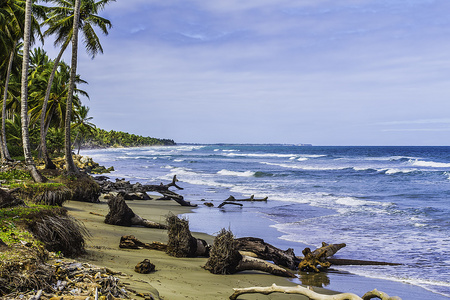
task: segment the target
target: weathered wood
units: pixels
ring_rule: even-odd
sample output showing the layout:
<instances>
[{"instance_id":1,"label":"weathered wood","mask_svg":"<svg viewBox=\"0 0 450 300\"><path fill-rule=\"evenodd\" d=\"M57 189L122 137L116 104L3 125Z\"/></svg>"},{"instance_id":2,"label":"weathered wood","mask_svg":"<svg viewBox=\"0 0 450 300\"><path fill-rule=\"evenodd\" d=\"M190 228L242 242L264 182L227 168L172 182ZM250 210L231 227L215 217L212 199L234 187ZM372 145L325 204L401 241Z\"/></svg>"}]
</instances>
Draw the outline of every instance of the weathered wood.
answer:
<instances>
[{"instance_id":1,"label":"weathered wood","mask_svg":"<svg viewBox=\"0 0 450 300\"><path fill-rule=\"evenodd\" d=\"M269 273L273 275L292 278L297 277L293 273L288 270L274 264L268 262L262 259L247 256L243 256L239 262L239 263L236 267L236 272L246 271L251 270L256 270L265 272Z\"/></svg>"},{"instance_id":2,"label":"weathered wood","mask_svg":"<svg viewBox=\"0 0 450 300\"><path fill-rule=\"evenodd\" d=\"M122 196L118 195L118 196L113 197L108 201L108 205L110 210L106 216L104 222L111 225L128 226L137 225L146 227L150 228L167 229L166 225L147 220L135 214L132 209L128 207L124 200Z\"/></svg>"},{"instance_id":3,"label":"weathered wood","mask_svg":"<svg viewBox=\"0 0 450 300\"><path fill-rule=\"evenodd\" d=\"M337 244L328 244L323 242L321 247L313 251L310 250L310 248L306 248L301 252L304 254L304 258L302 260L299 264L299 270L305 271L309 271L320 272L320 270L316 267L319 266L325 269L330 267L331 263L327 259L328 257L333 255L347 245L345 243Z\"/></svg>"},{"instance_id":4,"label":"weathered wood","mask_svg":"<svg viewBox=\"0 0 450 300\"><path fill-rule=\"evenodd\" d=\"M143 249L141 248L149 249L153 250L166 251L167 247L167 245L163 243L159 242L155 242L147 243L142 242L132 235L127 235L129 236L122 236L120 240L119 247L119 248L134 249Z\"/></svg>"},{"instance_id":5,"label":"weathered wood","mask_svg":"<svg viewBox=\"0 0 450 300\"><path fill-rule=\"evenodd\" d=\"M189 223L187 219L179 218L170 212L166 217L166 221L168 225L168 240L166 253L172 256L179 257L186 257L209 256L209 252L210 248L206 241L202 239L198 239L193 237L189 229Z\"/></svg>"},{"instance_id":6,"label":"weathered wood","mask_svg":"<svg viewBox=\"0 0 450 300\"><path fill-rule=\"evenodd\" d=\"M398 263L394 263L375 261L358 260L350 259L343 259L331 258L327 258L328 261L333 265L385 265L392 266L403 265Z\"/></svg>"},{"instance_id":7,"label":"weathered wood","mask_svg":"<svg viewBox=\"0 0 450 300\"><path fill-rule=\"evenodd\" d=\"M313 255L317 256L324 252L323 256L326 258L332 256L338 251L346 246L346 244L345 243L335 244L328 244L324 242L322 242L322 247L319 248L313 251L312 252Z\"/></svg>"},{"instance_id":8,"label":"weathered wood","mask_svg":"<svg viewBox=\"0 0 450 300\"><path fill-rule=\"evenodd\" d=\"M383 292L377 291L379 290L375 289L363 295L362 299L365 300L369 300L374 298L378 298L382 300L401 300L401 298L396 296L390 296L387 294Z\"/></svg>"},{"instance_id":9,"label":"weathered wood","mask_svg":"<svg viewBox=\"0 0 450 300\"><path fill-rule=\"evenodd\" d=\"M234 205L242 207L243 205L244 204L232 202L226 201L222 202L218 207L219 208L221 208L226 205Z\"/></svg>"},{"instance_id":10,"label":"weathered wood","mask_svg":"<svg viewBox=\"0 0 450 300\"><path fill-rule=\"evenodd\" d=\"M369 300L373 298L378 298L382 300L400 300L402 299L396 296L391 297L385 293L377 291L376 289L365 294L362 298L352 293L342 293L331 295L327 295L318 293L314 291L312 287L304 287L299 285L295 286L278 286L275 284L269 287L260 287L238 288L234 288L234 293L228 298L232 300L237 299L240 295L247 294L253 294L257 293L259 294L268 295L272 293L297 294L303 295L307 297L311 300Z\"/></svg>"},{"instance_id":11,"label":"weathered wood","mask_svg":"<svg viewBox=\"0 0 450 300\"><path fill-rule=\"evenodd\" d=\"M99 176L94 178L101 188L103 194L107 194L113 192L121 193L126 199L135 200L148 200L149 198L146 192L156 192L161 194L165 200L173 200L182 206L196 207L197 205L184 200L183 196L169 190L170 187L174 187L180 190L183 190L183 188L177 185L178 180L175 174L172 180L169 184L151 185L143 185L139 183L131 184L130 182L123 179L116 179L116 182L109 181L107 177L103 176Z\"/></svg>"},{"instance_id":12,"label":"weathered wood","mask_svg":"<svg viewBox=\"0 0 450 300\"><path fill-rule=\"evenodd\" d=\"M304 256L303 260L299 263L298 269L302 271L309 271L320 272L320 270L316 267L319 265L323 268L328 268L331 264L325 260L326 256L325 258L326 251L323 251L316 255L315 255L311 252L310 248L306 248L301 252L305 255Z\"/></svg>"},{"instance_id":13,"label":"weathered wood","mask_svg":"<svg viewBox=\"0 0 450 300\"><path fill-rule=\"evenodd\" d=\"M251 237L243 237L235 240L236 249L240 251L249 251L254 253L260 258L266 260L273 261L277 265L283 266L293 270L297 269L298 264L300 263L301 259L295 256L294 251L292 248L286 250L282 250L270 244L266 243L263 239Z\"/></svg>"},{"instance_id":14,"label":"weathered wood","mask_svg":"<svg viewBox=\"0 0 450 300\"><path fill-rule=\"evenodd\" d=\"M257 270L267 272L277 276L292 277L296 277L290 271L261 259L242 255L240 253L236 248L235 240L233 234L229 230L222 229L218 236L216 236L215 240L210 252L210 256L204 267L206 269L215 274L233 274L241 271L250 270Z\"/></svg>"},{"instance_id":15,"label":"weathered wood","mask_svg":"<svg viewBox=\"0 0 450 300\"><path fill-rule=\"evenodd\" d=\"M224 201L267 201L268 199L268 197L261 198L259 199L255 198L255 197L256 196L252 195L248 198L241 199L237 199L233 196L231 195Z\"/></svg>"}]
</instances>

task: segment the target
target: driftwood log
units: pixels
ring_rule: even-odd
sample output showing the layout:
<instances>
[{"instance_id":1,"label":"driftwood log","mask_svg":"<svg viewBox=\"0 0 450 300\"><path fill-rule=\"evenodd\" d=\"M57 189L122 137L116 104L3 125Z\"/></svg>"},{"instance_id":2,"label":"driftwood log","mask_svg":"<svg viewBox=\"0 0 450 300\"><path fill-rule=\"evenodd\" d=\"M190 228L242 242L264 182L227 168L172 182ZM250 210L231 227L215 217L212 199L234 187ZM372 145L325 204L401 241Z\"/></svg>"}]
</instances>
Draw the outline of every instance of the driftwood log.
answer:
<instances>
[{"instance_id":1,"label":"driftwood log","mask_svg":"<svg viewBox=\"0 0 450 300\"><path fill-rule=\"evenodd\" d=\"M166 251L167 247L167 245L163 243L159 242L155 242L147 243L142 242L132 235L127 235L129 236L122 236L120 240L119 247L119 248L134 249L143 249L141 248L149 249L153 250Z\"/></svg>"},{"instance_id":2,"label":"driftwood log","mask_svg":"<svg viewBox=\"0 0 450 300\"><path fill-rule=\"evenodd\" d=\"M116 179L116 182L109 181L107 176L98 176L94 178L101 188L101 192L104 194L112 193L113 192L121 194L126 200L148 200L150 199L146 193L149 192L155 192L159 193L164 196L160 200L174 200L182 206L196 207L197 205L184 200L183 196L176 193L168 189L174 187L180 190L184 189L176 184L178 180L175 174L171 182L167 184L153 185L143 185L139 183L131 184L130 182L123 179Z\"/></svg>"},{"instance_id":3,"label":"driftwood log","mask_svg":"<svg viewBox=\"0 0 450 300\"><path fill-rule=\"evenodd\" d=\"M262 198L258 199L254 197L256 196L252 195L248 198L241 199L237 199L233 196L231 195L224 201L267 201L268 197L267 197Z\"/></svg>"},{"instance_id":4,"label":"driftwood log","mask_svg":"<svg viewBox=\"0 0 450 300\"><path fill-rule=\"evenodd\" d=\"M362 298L352 293L343 293L332 295L327 295L318 293L309 288L301 286L288 287L286 286L278 286L275 284L271 285L273 286L267 287L235 288L233 294L229 298L233 300L237 299L239 295L248 294L252 294L257 293L261 294L268 295L275 292L287 294L298 294L303 295L307 297L312 300L369 300L374 298L378 298L382 300L401 300L401 298L395 296L391 297L384 293L374 290L365 294Z\"/></svg>"},{"instance_id":5,"label":"driftwood log","mask_svg":"<svg viewBox=\"0 0 450 300\"><path fill-rule=\"evenodd\" d=\"M242 251L246 251L251 252L257 255L257 257L266 260L273 261L277 265L283 266L296 271L298 265L301 260L295 256L294 251L292 248L286 250L282 250L270 244L266 243L263 239L251 237L243 237L235 240L235 246L237 250Z\"/></svg>"},{"instance_id":6,"label":"driftwood log","mask_svg":"<svg viewBox=\"0 0 450 300\"><path fill-rule=\"evenodd\" d=\"M150 228L167 229L166 225L151 221L143 218L135 214L131 208L129 208L122 196L118 195L113 197L108 201L109 211L105 218L105 223L107 224L123 226L130 226L135 225L142 226Z\"/></svg>"},{"instance_id":7,"label":"driftwood log","mask_svg":"<svg viewBox=\"0 0 450 300\"><path fill-rule=\"evenodd\" d=\"M170 212L166 217L166 221L168 225L168 242L166 252L168 254L175 257L188 257L209 256L210 247L205 240L193 237L189 229L189 223L187 219L179 218Z\"/></svg>"},{"instance_id":8,"label":"driftwood log","mask_svg":"<svg viewBox=\"0 0 450 300\"><path fill-rule=\"evenodd\" d=\"M219 206L218 204L218 208L221 208L226 205L234 205L242 207L244 205L240 203L231 202L229 201L226 201L222 202Z\"/></svg>"},{"instance_id":9,"label":"driftwood log","mask_svg":"<svg viewBox=\"0 0 450 300\"><path fill-rule=\"evenodd\" d=\"M347 245L345 243L337 244L328 244L323 242L321 247L313 251L310 250L310 248L305 248L302 252L304 256L298 267L300 271L308 271L321 272L317 266L319 266L323 269L326 269L332 265L327 259L327 257L332 256L341 249Z\"/></svg>"},{"instance_id":10,"label":"driftwood log","mask_svg":"<svg viewBox=\"0 0 450 300\"><path fill-rule=\"evenodd\" d=\"M239 252L236 247L235 240L233 234L223 228L216 238L210 252L210 256L204 267L207 270L214 274L232 274L247 270L254 270L266 272L274 275L292 278L296 276L288 270L261 259L242 255Z\"/></svg>"}]
</instances>

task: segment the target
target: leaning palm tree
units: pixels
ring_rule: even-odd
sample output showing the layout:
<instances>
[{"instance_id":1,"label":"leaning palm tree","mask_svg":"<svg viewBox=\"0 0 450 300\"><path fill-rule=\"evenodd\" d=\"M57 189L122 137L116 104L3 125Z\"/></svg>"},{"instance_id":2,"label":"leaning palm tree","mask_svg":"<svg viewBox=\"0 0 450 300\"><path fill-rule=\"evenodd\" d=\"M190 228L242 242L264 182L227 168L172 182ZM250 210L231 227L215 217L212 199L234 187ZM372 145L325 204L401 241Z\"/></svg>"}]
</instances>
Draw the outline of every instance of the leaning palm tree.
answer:
<instances>
[{"instance_id":1,"label":"leaning palm tree","mask_svg":"<svg viewBox=\"0 0 450 300\"><path fill-rule=\"evenodd\" d=\"M75 13L74 9L76 2L73 0L43 0L57 5L51 9L50 17L43 23L49 26L44 35L56 35L55 46L61 46L61 50L55 60L55 64L49 78L43 105L44 112L48 102L51 88L53 82L55 73L62 55L73 38L74 21ZM93 59L98 52L103 53L103 49L100 43L99 38L94 29L95 26L100 28L103 34L107 35L111 25L110 21L95 14L103 9L106 5L116 0L101 0L96 2L92 0L79 0L79 20L78 25L83 34L84 42L86 46L86 50ZM45 124L45 115L41 115L41 133L40 137L42 150L46 168L53 168L54 164L51 161L47 153Z\"/></svg>"},{"instance_id":2,"label":"leaning palm tree","mask_svg":"<svg viewBox=\"0 0 450 300\"><path fill-rule=\"evenodd\" d=\"M95 124L94 124L90 121L94 118L89 116L88 117L89 111L89 107L83 106L81 106L76 112L75 117L75 121L72 126L73 128L77 130L77 134L73 143L76 144L78 140L78 150L77 154L79 154L81 148L81 144L85 136L93 134L96 128Z\"/></svg>"},{"instance_id":3,"label":"leaning palm tree","mask_svg":"<svg viewBox=\"0 0 450 300\"><path fill-rule=\"evenodd\" d=\"M21 110L22 132L23 148L25 160L28 167L35 182L44 182L45 178L38 171L33 160L30 147L30 142L28 126L28 106L27 102L28 94L28 78L29 56L29 52L31 41L32 0L26 0L25 15L24 41L23 56L22 70L21 87Z\"/></svg>"}]
</instances>

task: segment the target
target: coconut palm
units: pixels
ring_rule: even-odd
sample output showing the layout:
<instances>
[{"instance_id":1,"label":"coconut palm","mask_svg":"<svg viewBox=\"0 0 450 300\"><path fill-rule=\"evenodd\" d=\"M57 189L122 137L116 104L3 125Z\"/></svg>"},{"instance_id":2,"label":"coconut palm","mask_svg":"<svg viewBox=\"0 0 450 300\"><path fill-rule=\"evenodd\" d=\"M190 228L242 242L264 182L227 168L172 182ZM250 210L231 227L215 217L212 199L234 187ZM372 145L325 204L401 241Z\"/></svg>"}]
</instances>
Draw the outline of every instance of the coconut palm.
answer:
<instances>
[{"instance_id":1,"label":"coconut palm","mask_svg":"<svg viewBox=\"0 0 450 300\"><path fill-rule=\"evenodd\" d=\"M38 171L34 163L31 152L30 146L28 114L28 78L29 56L29 51L31 43L31 33L32 11L32 0L26 0L25 13L24 41L23 54L22 72L21 85L21 112L22 132L23 148L25 160L28 167L35 182L45 182L46 180Z\"/></svg>"},{"instance_id":2,"label":"coconut palm","mask_svg":"<svg viewBox=\"0 0 450 300\"><path fill-rule=\"evenodd\" d=\"M74 9L76 2L73 0L45 0L43 1L55 3L49 18L43 23L49 26L44 35L56 35L55 45L62 47L55 61L54 67L49 79L46 94L44 101L44 112L48 101L51 88L58 63L73 36L74 22L73 24L74 14ZM96 15L100 11L108 4L116 0L101 0L96 2L92 0L80 0L79 24L78 25L83 34L84 42L87 52L94 58L96 54L104 52L98 36L95 32L94 27L99 27L103 34L107 35L111 25L110 21ZM45 117L43 114L41 117L41 147L43 151L44 159L47 168L51 167L53 164L48 156L46 148Z\"/></svg>"},{"instance_id":3,"label":"coconut palm","mask_svg":"<svg viewBox=\"0 0 450 300\"><path fill-rule=\"evenodd\" d=\"M73 129L77 130L77 134L75 140L74 139L74 144L78 143L78 150L77 154L79 154L81 146L81 144L86 135L93 134L96 128L96 126L90 121L94 118L89 116L88 116L90 108L82 105L76 112L75 117L75 121L72 125Z\"/></svg>"},{"instance_id":4,"label":"coconut palm","mask_svg":"<svg viewBox=\"0 0 450 300\"><path fill-rule=\"evenodd\" d=\"M2 159L10 160L9 154L6 143L5 121L6 117L6 101L8 94L8 88L11 69L18 49L17 46L20 39L25 36L25 24L27 24L29 31L27 34L29 43L34 42L35 34L43 40L40 30L40 26L37 20L39 18L45 18L45 14L46 8L42 6L36 5L20 0L3 0L0 5L0 23L1 27L0 34L0 38L1 42L0 47L4 51L2 56L8 59L8 65L5 77L5 84L3 96L2 115L2 138L1 147ZM26 15L27 9L29 10L30 16Z\"/></svg>"}]
</instances>

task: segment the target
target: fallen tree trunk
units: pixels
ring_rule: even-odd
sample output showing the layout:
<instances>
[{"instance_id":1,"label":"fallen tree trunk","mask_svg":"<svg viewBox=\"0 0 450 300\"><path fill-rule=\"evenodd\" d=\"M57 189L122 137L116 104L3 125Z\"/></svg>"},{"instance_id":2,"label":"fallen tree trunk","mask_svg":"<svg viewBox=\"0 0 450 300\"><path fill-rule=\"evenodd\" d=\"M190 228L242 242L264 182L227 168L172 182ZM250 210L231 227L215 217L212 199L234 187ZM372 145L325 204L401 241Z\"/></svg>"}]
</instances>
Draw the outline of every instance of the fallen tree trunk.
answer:
<instances>
[{"instance_id":1,"label":"fallen tree trunk","mask_svg":"<svg viewBox=\"0 0 450 300\"><path fill-rule=\"evenodd\" d=\"M290 271L261 259L241 255L236 247L235 240L233 234L229 231L222 229L218 236L215 239L210 252L210 256L204 267L212 273L215 274L233 274L241 271L250 270L255 270L267 272L274 275L288 277L296 277Z\"/></svg>"},{"instance_id":2,"label":"fallen tree trunk","mask_svg":"<svg viewBox=\"0 0 450 300\"><path fill-rule=\"evenodd\" d=\"M311 288L303 287L299 285L294 287L280 286L274 284L269 287L261 287L239 288L234 288L234 292L229 298L233 300L237 299L240 295L247 294L252 294L257 293L267 295L277 292L287 294L298 294L303 295L307 297L312 300L368 300L374 298L378 298L382 300L402 300L398 297L390 297L386 293L378 292L376 289L372 291L367 293L361 298L355 294L351 293L343 293L332 295L327 295L314 292Z\"/></svg>"},{"instance_id":3,"label":"fallen tree trunk","mask_svg":"<svg viewBox=\"0 0 450 300\"><path fill-rule=\"evenodd\" d=\"M398 263L394 263L375 261L358 260L350 259L343 259L331 258L327 258L328 261L334 265L385 265L392 266L403 265Z\"/></svg>"},{"instance_id":4,"label":"fallen tree trunk","mask_svg":"<svg viewBox=\"0 0 450 300\"><path fill-rule=\"evenodd\" d=\"M108 205L110 210L106 216L104 222L111 225L128 226L137 225L146 227L150 228L167 229L166 225L151 221L147 220L135 214L132 209L128 207L124 200L122 196L118 195L118 196L113 197L108 201Z\"/></svg>"},{"instance_id":5,"label":"fallen tree trunk","mask_svg":"<svg viewBox=\"0 0 450 300\"><path fill-rule=\"evenodd\" d=\"M273 261L277 265L283 266L293 270L297 269L298 264L302 260L295 256L293 248L290 248L284 251L270 244L266 243L263 239L251 237L243 237L235 240L236 249L240 251L247 251L255 253L259 258L266 260Z\"/></svg>"},{"instance_id":6,"label":"fallen tree trunk","mask_svg":"<svg viewBox=\"0 0 450 300\"><path fill-rule=\"evenodd\" d=\"M179 257L186 257L209 256L210 247L205 240L193 237L189 229L189 224L188 220L179 218L171 213L165 218L168 225L168 241L167 246L166 253L172 256Z\"/></svg>"},{"instance_id":7,"label":"fallen tree trunk","mask_svg":"<svg viewBox=\"0 0 450 300\"><path fill-rule=\"evenodd\" d=\"M268 197L258 199L253 196L255 195L252 195L248 198L241 199L237 199L233 196L231 195L224 201L267 201Z\"/></svg>"}]
</instances>

